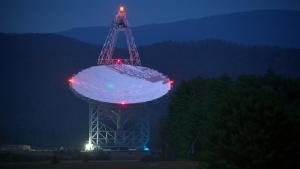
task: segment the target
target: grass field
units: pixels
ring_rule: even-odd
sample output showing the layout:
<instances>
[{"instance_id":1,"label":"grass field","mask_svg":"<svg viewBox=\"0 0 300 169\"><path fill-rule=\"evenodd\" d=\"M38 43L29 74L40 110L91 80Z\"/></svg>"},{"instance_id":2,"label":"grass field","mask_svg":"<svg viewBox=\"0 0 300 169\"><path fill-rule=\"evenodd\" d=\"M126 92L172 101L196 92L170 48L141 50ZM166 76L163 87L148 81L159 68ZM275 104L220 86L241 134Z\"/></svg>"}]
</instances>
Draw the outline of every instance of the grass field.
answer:
<instances>
[{"instance_id":1,"label":"grass field","mask_svg":"<svg viewBox=\"0 0 300 169\"><path fill-rule=\"evenodd\" d=\"M197 167L197 162L191 161L169 161L153 162L149 162L143 163L145 162L121 161L108 161L100 162L102 161L96 162L86 162L76 161L68 162L70 161L67 161L56 164L51 164L50 162L32 163L20 163L0 164L0 168L3 169L196 169Z\"/></svg>"}]
</instances>

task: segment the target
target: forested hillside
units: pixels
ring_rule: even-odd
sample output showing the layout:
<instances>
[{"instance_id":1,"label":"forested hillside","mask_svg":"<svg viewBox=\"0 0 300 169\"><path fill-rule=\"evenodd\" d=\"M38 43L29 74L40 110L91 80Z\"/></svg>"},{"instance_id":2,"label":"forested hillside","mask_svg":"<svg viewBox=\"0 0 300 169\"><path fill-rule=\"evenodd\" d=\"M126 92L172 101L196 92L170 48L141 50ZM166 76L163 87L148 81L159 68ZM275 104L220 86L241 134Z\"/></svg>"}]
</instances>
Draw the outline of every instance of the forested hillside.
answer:
<instances>
[{"instance_id":1,"label":"forested hillside","mask_svg":"<svg viewBox=\"0 0 300 169\"><path fill-rule=\"evenodd\" d=\"M198 168L213 169L219 168L228 169L261 168L292 168L297 166L297 160L299 152L300 110L300 80L294 80L276 75L269 70L265 75L261 76L253 75L242 75L235 79L231 79L226 76L214 78L205 78L199 77L189 81L182 82L171 96L169 115L165 122L165 126L162 130L167 136L161 142L164 152L165 157L174 157L178 159L192 159L200 160Z\"/></svg>"}]
</instances>

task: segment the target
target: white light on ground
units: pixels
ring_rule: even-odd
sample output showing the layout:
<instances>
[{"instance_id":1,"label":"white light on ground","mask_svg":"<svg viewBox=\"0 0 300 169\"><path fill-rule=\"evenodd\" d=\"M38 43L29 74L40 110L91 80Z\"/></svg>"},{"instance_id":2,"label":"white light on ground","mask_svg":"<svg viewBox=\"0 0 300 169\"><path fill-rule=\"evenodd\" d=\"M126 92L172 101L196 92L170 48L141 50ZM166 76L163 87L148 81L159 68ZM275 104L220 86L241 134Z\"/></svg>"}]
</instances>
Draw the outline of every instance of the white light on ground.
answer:
<instances>
[{"instance_id":1,"label":"white light on ground","mask_svg":"<svg viewBox=\"0 0 300 169\"><path fill-rule=\"evenodd\" d=\"M87 143L85 146L85 151L93 151L94 149L94 145L90 143Z\"/></svg>"}]
</instances>

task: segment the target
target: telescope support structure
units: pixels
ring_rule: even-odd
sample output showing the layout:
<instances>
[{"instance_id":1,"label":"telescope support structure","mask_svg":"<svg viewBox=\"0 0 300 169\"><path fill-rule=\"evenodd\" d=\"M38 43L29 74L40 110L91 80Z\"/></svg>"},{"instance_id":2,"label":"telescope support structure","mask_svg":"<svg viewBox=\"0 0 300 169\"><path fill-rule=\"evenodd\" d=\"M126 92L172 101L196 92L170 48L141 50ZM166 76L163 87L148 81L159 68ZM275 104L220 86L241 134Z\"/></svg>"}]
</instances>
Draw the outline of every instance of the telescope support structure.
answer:
<instances>
[{"instance_id":1,"label":"telescope support structure","mask_svg":"<svg viewBox=\"0 0 300 169\"><path fill-rule=\"evenodd\" d=\"M104 104L90 103L89 106L89 143L93 145L94 150L101 150L112 151L117 150L142 149L148 143L150 134L150 128L149 123L146 116L143 112L139 112L139 109L134 109L137 111L128 110L125 111L123 108L110 106Z\"/></svg>"},{"instance_id":2,"label":"telescope support structure","mask_svg":"<svg viewBox=\"0 0 300 169\"><path fill-rule=\"evenodd\" d=\"M98 64L103 64L107 65L114 64L118 63L118 59L114 59L112 58L116 44L119 32L124 32L125 34L127 44L129 53L129 59L126 60L127 64L139 66L141 65L141 63L138 51L133 37L132 32L127 19L125 9L122 5L119 11L112 23L109 33L103 46L97 61Z\"/></svg>"},{"instance_id":3,"label":"telescope support structure","mask_svg":"<svg viewBox=\"0 0 300 169\"><path fill-rule=\"evenodd\" d=\"M119 108L123 105L113 105L102 103L97 103L91 102L89 105L89 141L88 145L92 146L96 150L110 150L133 149L139 149L144 147L148 142L150 131L149 123L147 119L147 115L143 111L139 112L135 111L131 112L127 108ZM126 15L124 6L120 6L118 13L113 21L108 35L100 53L97 63L100 65L126 64L136 66L141 66L141 63L139 55ZM113 55L119 32L124 32L125 34L127 44L129 53L129 59L113 59ZM127 106L131 108L131 105Z\"/></svg>"}]
</instances>

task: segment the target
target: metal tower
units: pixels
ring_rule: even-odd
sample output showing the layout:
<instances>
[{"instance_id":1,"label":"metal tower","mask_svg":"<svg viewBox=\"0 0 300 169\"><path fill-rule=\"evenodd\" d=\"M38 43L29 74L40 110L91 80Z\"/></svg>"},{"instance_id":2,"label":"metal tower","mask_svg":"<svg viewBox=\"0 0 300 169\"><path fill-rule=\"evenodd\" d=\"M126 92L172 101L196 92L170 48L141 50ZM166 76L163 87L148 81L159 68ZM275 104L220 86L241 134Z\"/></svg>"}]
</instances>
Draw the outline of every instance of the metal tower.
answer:
<instances>
[{"instance_id":1,"label":"metal tower","mask_svg":"<svg viewBox=\"0 0 300 169\"><path fill-rule=\"evenodd\" d=\"M129 59L124 59L123 58L122 63L133 65L137 65L137 66L141 65L141 63L138 51L133 38L132 34L126 15L125 7L124 6L120 6L117 14L115 18L112 23L109 33L104 44L98 59L98 64L113 64L118 62L120 60L113 59L112 57L118 36L119 32L124 32L126 37L126 41L128 46L129 54Z\"/></svg>"},{"instance_id":2,"label":"metal tower","mask_svg":"<svg viewBox=\"0 0 300 169\"><path fill-rule=\"evenodd\" d=\"M115 105L97 102L89 102L89 140L85 147L87 151L98 150L114 150L143 149L148 142L150 131L150 127L143 109L139 109L144 106L129 106L124 108L122 103L118 106ZM141 65L139 54L127 20L124 6L120 6L117 14L114 20L113 20L111 28L102 49L98 59L98 64L110 65L117 64L127 64L137 66ZM129 59L113 59L112 57L119 32L125 32L129 53ZM135 107L132 109L128 109L128 107ZM133 112L139 112L137 113L131 113Z\"/></svg>"},{"instance_id":3,"label":"metal tower","mask_svg":"<svg viewBox=\"0 0 300 169\"><path fill-rule=\"evenodd\" d=\"M86 151L97 150L107 151L120 150L141 150L148 143L150 135L150 127L141 106L136 106L133 108L123 108L119 106L111 105L103 103L89 103L89 141L86 145Z\"/></svg>"}]
</instances>

